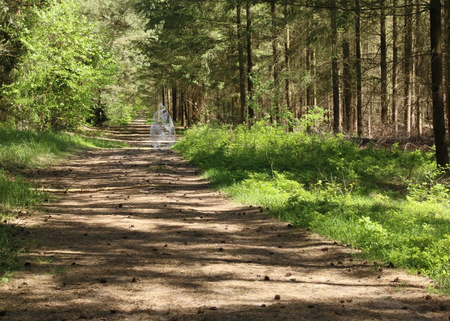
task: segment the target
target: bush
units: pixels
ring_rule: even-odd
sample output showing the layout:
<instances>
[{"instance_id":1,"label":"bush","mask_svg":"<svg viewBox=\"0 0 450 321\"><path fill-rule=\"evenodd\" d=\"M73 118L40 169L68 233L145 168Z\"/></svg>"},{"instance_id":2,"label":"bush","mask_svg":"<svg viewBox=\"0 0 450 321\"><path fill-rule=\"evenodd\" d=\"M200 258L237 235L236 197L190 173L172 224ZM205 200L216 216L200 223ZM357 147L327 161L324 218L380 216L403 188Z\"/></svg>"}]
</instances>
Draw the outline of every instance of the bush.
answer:
<instances>
[{"instance_id":1,"label":"bush","mask_svg":"<svg viewBox=\"0 0 450 321\"><path fill-rule=\"evenodd\" d=\"M250 128L241 125L236 128L211 126L198 126L187 132L184 138L175 147L188 159L201 167L211 182L240 202L266 207L272 215L291 222L297 226L310 229L345 244L362 249L365 257L382 261L388 264L419 271L436 279L443 290L450 292L448 247L450 238L450 187L442 172L437 171L434 162L434 155L417 151L403 152L395 145L390 148L377 147L372 145L362 148L340 136L319 135L307 134L306 129L292 132L285 132L283 128L259 122Z\"/></svg>"}]
</instances>

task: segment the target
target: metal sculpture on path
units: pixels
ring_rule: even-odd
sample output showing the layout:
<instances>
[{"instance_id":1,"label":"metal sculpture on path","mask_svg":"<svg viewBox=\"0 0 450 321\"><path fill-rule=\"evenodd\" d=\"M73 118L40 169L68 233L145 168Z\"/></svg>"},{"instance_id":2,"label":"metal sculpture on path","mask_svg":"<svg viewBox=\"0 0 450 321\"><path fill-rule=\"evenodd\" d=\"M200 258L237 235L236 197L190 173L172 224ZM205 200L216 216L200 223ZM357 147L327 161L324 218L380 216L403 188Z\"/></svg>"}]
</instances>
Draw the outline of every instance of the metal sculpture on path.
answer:
<instances>
[{"instance_id":1,"label":"metal sculpture on path","mask_svg":"<svg viewBox=\"0 0 450 321\"><path fill-rule=\"evenodd\" d=\"M163 104L160 104L158 110L154 113L150 129L150 139L154 148L163 149L168 148L174 144L176 136L175 133L175 127L172 118L167 110Z\"/></svg>"}]
</instances>

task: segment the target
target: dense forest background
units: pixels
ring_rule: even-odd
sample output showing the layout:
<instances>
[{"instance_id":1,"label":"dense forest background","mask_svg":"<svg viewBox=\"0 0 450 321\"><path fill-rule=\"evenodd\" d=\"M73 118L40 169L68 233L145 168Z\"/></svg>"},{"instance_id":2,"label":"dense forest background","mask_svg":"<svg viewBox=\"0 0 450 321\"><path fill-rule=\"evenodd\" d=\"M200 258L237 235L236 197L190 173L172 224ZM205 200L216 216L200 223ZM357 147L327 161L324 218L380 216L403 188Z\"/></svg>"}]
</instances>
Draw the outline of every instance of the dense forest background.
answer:
<instances>
[{"instance_id":1,"label":"dense forest background","mask_svg":"<svg viewBox=\"0 0 450 321\"><path fill-rule=\"evenodd\" d=\"M169 108L175 121L186 127L196 123L218 122L230 124L253 123L261 118L293 130L302 115L321 108L329 131L372 138L386 138L435 137L438 164L444 165L449 162L445 129L450 126L450 2L410 0L341 0L319 1L233 0L211 1L183 0L172 1L134 0L117 1L109 0L30 0L22 1L2 0L1 5L0 82L1 91L0 121L23 128L46 129L73 129L88 123L99 124L108 119L112 124L129 121L137 109L156 106L160 100Z\"/></svg>"}]
</instances>

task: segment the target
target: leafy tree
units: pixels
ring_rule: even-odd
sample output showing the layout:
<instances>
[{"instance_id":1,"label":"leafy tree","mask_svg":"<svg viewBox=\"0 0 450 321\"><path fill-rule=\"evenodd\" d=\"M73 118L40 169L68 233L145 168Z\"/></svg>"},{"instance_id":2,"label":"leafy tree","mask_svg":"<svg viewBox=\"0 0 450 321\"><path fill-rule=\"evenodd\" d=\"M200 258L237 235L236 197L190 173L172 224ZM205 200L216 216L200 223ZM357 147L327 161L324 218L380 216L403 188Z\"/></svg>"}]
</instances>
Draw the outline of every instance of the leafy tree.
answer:
<instances>
[{"instance_id":1,"label":"leafy tree","mask_svg":"<svg viewBox=\"0 0 450 321\"><path fill-rule=\"evenodd\" d=\"M47 1L41 0L18 1L14 0L0 0L0 88L13 82L12 72L17 65L21 56L26 52L19 38L19 35L33 18L34 14L34 8L37 7L43 8L47 5ZM7 121L11 114L10 105L7 99L0 99L0 121Z\"/></svg>"},{"instance_id":2,"label":"leafy tree","mask_svg":"<svg viewBox=\"0 0 450 321\"><path fill-rule=\"evenodd\" d=\"M105 35L105 45L108 50L114 53L117 61L117 71L111 84L101 90L96 108L96 115L103 115L103 119L96 119L97 123L107 119L110 124L127 123L132 119L137 111L143 107L144 102L157 106L153 99L155 86L149 78L146 59L139 47L139 43L150 35L144 31L145 18L134 9L137 0L118 1L114 0L78 0L83 13L90 21L96 21L95 28L96 33Z\"/></svg>"},{"instance_id":3,"label":"leafy tree","mask_svg":"<svg viewBox=\"0 0 450 321\"><path fill-rule=\"evenodd\" d=\"M108 84L116 69L113 55L106 50L102 36L94 31L93 25L79 12L79 8L72 0L53 1L48 9L35 8L36 17L30 27L23 30L19 38L28 52L21 59L16 72L16 81L8 87L7 93L13 104L16 115L20 115L20 125L41 129L50 129L75 128L85 123L87 118L91 116L98 96L98 92Z\"/></svg>"}]
</instances>

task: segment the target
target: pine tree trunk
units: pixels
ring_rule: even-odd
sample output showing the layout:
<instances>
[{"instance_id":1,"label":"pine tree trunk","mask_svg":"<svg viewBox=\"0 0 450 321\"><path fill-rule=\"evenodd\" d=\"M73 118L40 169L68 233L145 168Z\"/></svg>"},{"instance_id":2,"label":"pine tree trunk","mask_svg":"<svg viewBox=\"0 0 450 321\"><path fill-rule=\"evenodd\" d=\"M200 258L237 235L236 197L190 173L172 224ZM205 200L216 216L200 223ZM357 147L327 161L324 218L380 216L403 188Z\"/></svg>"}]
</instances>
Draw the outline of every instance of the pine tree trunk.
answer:
<instances>
[{"instance_id":1,"label":"pine tree trunk","mask_svg":"<svg viewBox=\"0 0 450 321\"><path fill-rule=\"evenodd\" d=\"M295 109L291 108L291 97L290 88L291 86L289 76L290 78L290 27L287 21L288 13L288 5L286 4L285 3L284 14L286 20L285 27L285 50L284 54L285 58L285 72L287 76L285 78L285 95L286 105L289 111L291 111L295 116Z\"/></svg>"},{"instance_id":2,"label":"pine tree trunk","mask_svg":"<svg viewBox=\"0 0 450 321\"><path fill-rule=\"evenodd\" d=\"M345 40L342 45L343 49L343 98L344 120L344 127L347 134L350 134L352 130L352 79L350 57L350 46L349 41Z\"/></svg>"},{"instance_id":3,"label":"pine tree trunk","mask_svg":"<svg viewBox=\"0 0 450 321\"><path fill-rule=\"evenodd\" d=\"M446 41L445 46L446 59L445 66L445 92L446 96L447 118L447 128L450 134L450 0L444 0L445 20L445 26L446 26L445 30L446 34L445 37Z\"/></svg>"},{"instance_id":4,"label":"pine tree trunk","mask_svg":"<svg viewBox=\"0 0 450 321\"><path fill-rule=\"evenodd\" d=\"M180 99L180 109L181 125L182 127L186 127L186 102L185 89L183 88L181 88Z\"/></svg>"},{"instance_id":5,"label":"pine tree trunk","mask_svg":"<svg viewBox=\"0 0 450 321\"><path fill-rule=\"evenodd\" d=\"M338 39L337 20L337 13L336 0L331 0L331 7L332 5L331 14L331 22L332 34L331 38L332 56L332 78L333 100L333 131L337 134L340 130L340 117L339 94L339 78L337 55L337 43Z\"/></svg>"},{"instance_id":6,"label":"pine tree trunk","mask_svg":"<svg viewBox=\"0 0 450 321\"><path fill-rule=\"evenodd\" d=\"M385 2L386 1L382 0L381 4L380 23L380 55L381 59L380 63L381 89L381 121L383 125L387 125L388 121L388 115L387 82L387 54L386 31L386 23Z\"/></svg>"},{"instance_id":7,"label":"pine tree trunk","mask_svg":"<svg viewBox=\"0 0 450 321\"><path fill-rule=\"evenodd\" d=\"M343 64L342 68L343 102L343 117L342 122L344 131L348 134L350 134L352 129L352 78L350 57L350 53L349 32L347 27L348 25L349 16L345 14L348 10L348 0L342 0L341 5L344 10L344 16L339 19L343 21L341 24L341 32L343 36L342 45L342 56Z\"/></svg>"},{"instance_id":8,"label":"pine tree trunk","mask_svg":"<svg viewBox=\"0 0 450 321\"><path fill-rule=\"evenodd\" d=\"M161 90L162 99L162 103L165 107L166 103L165 89L164 85Z\"/></svg>"},{"instance_id":9,"label":"pine tree trunk","mask_svg":"<svg viewBox=\"0 0 450 321\"><path fill-rule=\"evenodd\" d=\"M394 128L395 133L398 133L398 121L397 100L397 76L398 54L398 48L397 43L398 33L397 28L398 30L397 23L397 12L396 8L397 4L397 0L393 0L393 4L392 35L392 48L393 46L392 52L393 56L392 57L392 100L392 121Z\"/></svg>"},{"instance_id":10,"label":"pine tree trunk","mask_svg":"<svg viewBox=\"0 0 450 321\"><path fill-rule=\"evenodd\" d=\"M421 32L422 21L421 14L421 9L420 0L415 0L415 30L414 34L415 40L414 39L416 53L413 66L414 70L414 95L413 93L414 100L415 132L419 138L422 134L422 99L421 101L422 93L422 88L420 80L426 78L422 72L423 57L419 53L419 49L423 48L423 38Z\"/></svg>"},{"instance_id":11,"label":"pine tree trunk","mask_svg":"<svg viewBox=\"0 0 450 321\"><path fill-rule=\"evenodd\" d=\"M445 116L442 89L442 59L441 36L441 0L430 0L430 29L431 51L432 56L431 61L432 87L433 115L433 128L435 136L436 156L437 165L442 167L446 166L449 162L448 148L446 139Z\"/></svg>"},{"instance_id":12,"label":"pine tree trunk","mask_svg":"<svg viewBox=\"0 0 450 321\"><path fill-rule=\"evenodd\" d=\"M185 96L186 94L186 98L185 109L184 107L185 112L186 126L189 127L191 126L191 115L192 105L191 100L192 102L192 98L190 95L190 90L189 86L186 86L186 91Z\"/></svg>"},{"instance_id":13,"label":"pine tree trunk","mask_svg":"<svg viewBox=\"0 0 450 321\"><path fill-rule=\"evenodd\" d=\"M176 86L173 86L172 89L172 113L173 121L176 122L178 121L178 111L177 94L177 90Z\"/></svg>"},{"instance_id":14,"label":"pine tree trunk","mask_svg":"<svg viewBox=\"0 0 450 321\"><path fill-rule=\"evenodd\" d=\"M252 36L252 23L251 10L251 6L250 2L247 2L246 7L247 32L247 69L248 85L247 87L249 103L248 110L248 115L250 119L254 119L254 112L252 104L253 104L253 69Z\"/></svg>"},{"instance_id":15,"label":"pine tree trunk","mask_svg":"<svg viewBox=\"0 0 450 321\"><path fill-rule=\"evenodd\" d=\"M310 109L314 104L312 96L313 88L312 90L312 85L311 81L309 81L306 87L306 111L308 112ZM306 49L306 69L309 75L309 77L312 77L312 62L313 52L311 46L308 45Z\"/></svg>"},{"instance_id":16,"label":"pine tree trunk","mask_svg":"<svg viewBox=\"0 0 450 321\"><path fill-rule=\"evenodd\" d=\"M240 102L239 123L244 123L245 121L246 102L245 73L245 65L244 48L244 44L242 35L241 12L241 6L239 3L236 8L237 12L237 32L238 48L239 70L239 76Z\"/></svg>"},{"instance_id":17,"label":"pine tree trunk","mask_svg":"<svg viewBox=\"0 0 450 321\"><path fill-rule=\"evenodd\" d=\"M281 121L281 116L279 100L280 100L280 92L278 84L278 59L277 38L278 36L276 22L276 0L271 0L271 34L272 40L271 38L272 48L272 73L273 79L274 95L273 102L275 114L275 118L279 124Z\"/></svg>"},{"instance_id":18,"label":"pine tree trunk","mask_svg":"<svg viewBox=\"0 0 450 321\"><path fill-rule=\"evenodd\" d=\"M363 128L362 105L362 82L361 59L361 21L360 4L360 0L355 0L356 13L355 32L356 38L355 36L356 60L356 81L357 85L356 96L357 102L356 106L357 114L357 133L360 138L363 134Z\"/></svg>"},{"instance_id":19,"label":"pine tree trunk","mask_svg":"<svg viewBox=\"0 0 450 321\"><path fill-rule=\"evenodd\" d=\"M413 5L412 0L405 0L404 7L405 5L404 22L405 33L404 36L404 105L404 123L406 134L409 137L411 134L411 104L412 96L411 94L412 70L412 11Z\"/></svg>"}]
</instances>

